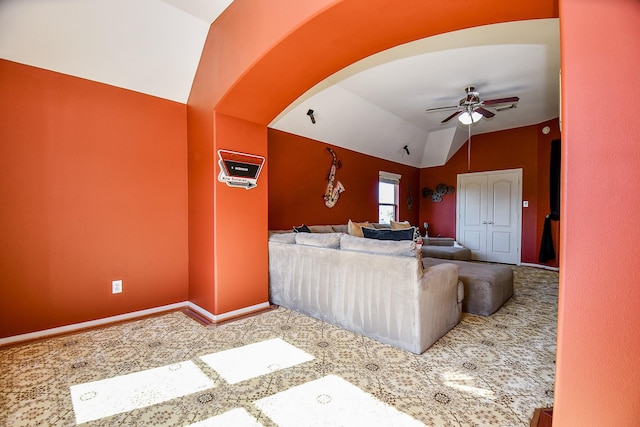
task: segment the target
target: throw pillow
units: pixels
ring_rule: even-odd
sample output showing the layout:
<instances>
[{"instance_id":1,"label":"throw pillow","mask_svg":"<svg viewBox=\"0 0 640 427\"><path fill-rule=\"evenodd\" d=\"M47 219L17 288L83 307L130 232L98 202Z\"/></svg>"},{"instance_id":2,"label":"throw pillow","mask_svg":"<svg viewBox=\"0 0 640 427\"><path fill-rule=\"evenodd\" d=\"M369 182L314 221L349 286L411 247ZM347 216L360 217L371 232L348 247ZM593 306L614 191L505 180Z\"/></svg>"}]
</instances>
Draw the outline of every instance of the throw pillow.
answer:
<instances>
[{"instance_id":1,"label":"throw pillow","mask_svg":"<svg viewBox=\"0 0 640 427\"><path fill-rule=\"evenodd\" d=\"M332 225L333 231L335 232L348 233L348 225L346 224L340 224L338 225Z\"/></svg>"},{"instance_id":2,"label":"throw pillow","mask_svg":"<svg viewBox=\"0 0 640 427\"><path fill-rule=\"evenodd\" d=\"M363 237L372 239L383 240L392 240L396 241L409 240L413 241L415 232L414 227L402 229L377 229L362 227Z\"/></svg>"},{"instance_id":3,"label":"throw pillow","mask_svg":"<svg viewBox=\"0 0 640 427\"><path fill-rule=\"evenodd\" d=\"M414 241L418 241L419 237L421 239L420 231L418 227L412 227L408 221L399 222L391 221L391 229L404 229L413 228L414 230L414 235L413 239Z\"/></svg>"},{"instance_id":4,"label":"throw pillow","mask_svg":"<svg viewBox=\"0 0 640 427\"><path fill-rule=\"evenodd\" d=\"M372 223L373 228L380 229L390 229L390 224L382 223Z\"/></svg>"},{"instance_id":5,"label":"throw pillow","mask_svg":"<svg viewBox=\"0 0 640 427\"><path fill-rule=\"evenodd\" d=\"M349 219L348 224L348 234L354 236L359 237L363 237L362 227L371 227L371 225L368 221L359 223L353 222Z\"/></svg>"},{"instance_id":6,"label":"throw pillow","mask_svg":"<svg viewBox=\"0 0 640 427\"><path fill-rule=\"evenodd\" d=\"M293 231L297 233L306 232L304 233L309 233L312 231L304 224L300 225L302 226L297 227L293 226Z\"/></svg>"},{"instance_id":7,"label":"throw pillow","mask_svg":"<svg viewBox=\"0 0 640 427\"><path fill-rule=\"evenodd\" d=\"M406 229L411 227L409 221L397 222L392 220L390 223L390 228L393 229Z\"/></svg>"},{"instance_id":8,"label":"throw pillow","mask_svg":"<svg viewBox=\"0 0 640 427\"><path fill-rule=\"evenodd\" d=\"M313 233L333 233L334 231L333 227L330 225L311 225L313 226L308 226L309 230Z\"/></svg>"}]
</instances>

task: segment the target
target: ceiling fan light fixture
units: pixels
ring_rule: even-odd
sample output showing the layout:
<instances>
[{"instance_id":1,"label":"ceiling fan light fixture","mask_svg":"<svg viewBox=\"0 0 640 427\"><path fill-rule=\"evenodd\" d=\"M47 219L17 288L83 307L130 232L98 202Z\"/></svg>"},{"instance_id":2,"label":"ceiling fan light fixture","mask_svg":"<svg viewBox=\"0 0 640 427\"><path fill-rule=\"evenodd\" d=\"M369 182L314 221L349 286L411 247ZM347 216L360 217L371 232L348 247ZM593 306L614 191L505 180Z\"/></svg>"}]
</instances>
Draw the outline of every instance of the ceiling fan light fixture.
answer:
<instances>
[{"instance_id":1,"label":"ceiling fan light fixture","mask_svg":"<svg viewBox=\"0 0 640 427\"><path fill-rule=\"evenodd\" d=\"M483 116L479 113L475 111L474 111L470 113L468 112L464 112L458 116L459 121L463 124L466 125L470 125L479 121Z\"/></svg>"}]
</instances>

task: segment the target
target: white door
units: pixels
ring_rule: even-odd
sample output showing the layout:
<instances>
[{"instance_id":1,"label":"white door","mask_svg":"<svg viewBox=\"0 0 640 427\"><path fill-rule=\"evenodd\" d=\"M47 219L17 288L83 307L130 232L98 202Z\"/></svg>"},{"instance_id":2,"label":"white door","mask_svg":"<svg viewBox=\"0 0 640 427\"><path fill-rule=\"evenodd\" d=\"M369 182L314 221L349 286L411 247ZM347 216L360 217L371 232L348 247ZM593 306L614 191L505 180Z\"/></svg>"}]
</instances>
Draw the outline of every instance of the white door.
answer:
<instances>
[{"instance_id":1,"label":"white door","mask_svg":"<svg viewBox=\"0 0 640 427\"><path fill-rule=\"evenodd\" d=\"M486 260L486 239L487 229L486 225L487 181L486 177L480 176L473 174L458 175L457 210L458 210L457 221L457 232L456 240L464 246L472 250L472 259Z\"/></svg>"},{"instance_id":2,"label":"white door","mask_svg":"<svg viewBox=\"0 0 640 427\"><path fill-rule=\"evenodd\" d=\"M462 245L471 249L472 253L472 259L484 261L514 264L520 264L521 204L521 183L522 169L464 174L458 175L457 218L457 239Z\"/></svg>"}]
</instances>

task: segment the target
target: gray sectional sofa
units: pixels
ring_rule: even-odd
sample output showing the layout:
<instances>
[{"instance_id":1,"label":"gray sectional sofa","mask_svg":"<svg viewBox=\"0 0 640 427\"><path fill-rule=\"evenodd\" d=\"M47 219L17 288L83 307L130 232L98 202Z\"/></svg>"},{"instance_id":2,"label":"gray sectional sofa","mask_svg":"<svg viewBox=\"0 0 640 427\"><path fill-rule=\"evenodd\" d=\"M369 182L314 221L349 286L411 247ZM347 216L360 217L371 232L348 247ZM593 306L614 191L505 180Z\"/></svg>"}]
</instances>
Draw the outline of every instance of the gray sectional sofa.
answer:
<instances>
[{"instance_id":1,"label":"gray sectional sofa","mask_svg":"<svg viewBox=\"0 0 640 427\"><path fill-rule=\"evenodd\" d=\"M361 238L338 232L286 233L269 233L269 290L271 302L322 320L382 342L418 354L422 353L460 321L463 288L458 279L458 265L444 263L424 269L414 241L388 241Z\"/></svg>"}]
</instances>

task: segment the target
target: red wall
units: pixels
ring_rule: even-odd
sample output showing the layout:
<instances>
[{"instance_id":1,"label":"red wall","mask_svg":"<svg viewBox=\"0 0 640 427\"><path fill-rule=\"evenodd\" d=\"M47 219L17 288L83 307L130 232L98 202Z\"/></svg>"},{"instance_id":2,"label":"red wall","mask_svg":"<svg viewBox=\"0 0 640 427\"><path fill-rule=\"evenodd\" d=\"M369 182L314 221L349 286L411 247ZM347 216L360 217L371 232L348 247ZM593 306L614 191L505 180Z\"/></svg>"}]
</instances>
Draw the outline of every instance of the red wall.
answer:
<instances>
[{"instance_id":1,"label":"red wall","mask_svg":"<svg viewBox=\"0 0 640 427\"><path fill-rule=\"evenodd\" d=\"M214 206L216 213L214 220L215 289L215 314L223 313L268 301L267 218L262 211L255 211L254 206L265 206L268 202L268 178L270 166L264 165L257 182L257 187L250 190L239 188L234 188L216 180L214 184ZM267 157L266 127L216 112L214 118L215 146L216 152L220 149L232 150ZM217 166L216 173L220 170Z\"/></svg>"},{"instance_id":2,"label":"red wall","mask_svg":"<svg viewBox=\"0 0 640 427\"><path fill-rule=\"evenodd\" d=\"M0 59L0 201L0 338L129 312L187 300L187 260L186 111L184 105L101 84L6 61ZM110 292L113 279L123 279L124 292L114 295Z\"/></svg>"},{"instance_id":3,"label":"red wall","mask_svg":"<svg viewBox=\"0 0 640 427\"><path fill-rule=\"evenodd\" d=\"M561 229L562 237L556 384L553 426L638 426L640 413L640 288L639 284L640 198L637 188L640 177L640 121L633 99L640 90L640 2L633 0L590 1L562 0L560 6L563 121L563 181Z\"/></svg>"},{"instance_id":4,"label":"red wall","mask_svg":"<svg viewBox=\"0 0 640 427\"><path fill-rule=\"evenodd\" d=\"M269 85L269 80L282 77L283 62L273 61L275 54L263 55L284 39L291 29L330 2L326 0L312 3L279 1L268 2L236 1L213 23L208 34L188 102L189 254L189 297L192 302L215 315L223 315L268 301L267 228L268 160L264 168L257 188L250 190L231 188L218 182L217 149L223 149L267 156L267 134L264 104L271 108L287 96L287 90L277 90L275 83ZM269 65L265 68L261 61L270 59Z\"/></svg>"},{"instance_id":5,"label":"red wall","mask_svg":"<svg viewBox=\"0 0 640 427\"><path fill-rule=\"evenodd\" d=\"M551 140L560 138L558 119L537 125L472 136L471 141L471 172L476 172L518 168L523 168L523 199L529 202L529 208L522 208L522 262L537 263L544 217L549 211L549 165ZM426 221L429 225L429 236L456 237L456 193L442 197L444 201L436 203L427 198L420 198L420 224ZM467 143L443 166L422 169L420 173L420 188L427 187L433 189L440 183L457 186L457 175L468 172ZM545 136L541 131L546 124L553 130ZM558 237L556 233L554 243L558 249ZM557 265L557 260L547 264Z\"/></svg>"},{"instance_id":6,"label":"red wall","mask_svg":"<svg viewBox=\"0 0 640 427\"><path fill-rule=\"evenodd\" d=\"M557 16L560 3L563 81L563 189L561 231L559 319L554 426L633 426L640 412L640 329L637 243L640 239L638 202L633 185L639 179L640 121L630 99L640 91L638 46L640 22L640 4L635 0L555 0L527 2L477 0L462 7L456 2L357 0L311 2L235 0L225 14L229 17L213 23L189 103L198 120L189 124L190 162L216 145L192 144L191 136L216 138L211 128L214 108L264 127L291 101L326 76L364 56L421 37L487 23ZM184 145L174 146L184 139L184 107L165 101L0 61L1 165L2 289L0 308L4 335L183 299L186 261L183 200L185 195L173 173L184 175ZM189 177L191 188L202 188L215 174L212 157L209 165ZM102 291L104 281L122 273L126 293L115 297ZM203 196L190 201L201 210L189 214L204 220L207 210L214 214L213 201ZM267 215L267 201L256 201L252 207L258 215ZM131 277L136 278L133 292L142 297L124 300ZM56 142L69 157L61 157L50 143ZM264 131L256 149L260 150L267 137ZM213 232L213 219L201 229ZM96 145L82 146L88 136ZM177 285L167 286L172 277Z\"/></svg>"},{"instance_id":7,"label":"red wall","mask_svg":"<svg viewBox=\"0 0 640 427\"><path fill-rule=\"evenodd\" d=\"M409 220L412 224L417 224L419 208L418 202L419 169L392 162L269 128L268 151L270 165L269 182L269 229L290 229L294 226L302 224L312 225L321 224L346 224L348 220L378 222L378 190L379 170L401 174L399 193L399 220ZM334 208L327 208L323 200L332 158L326 147L332 148L342 163L342 168L337 170L335 179L340 181L347 190L341 194ZM407 197L410 193L412 197L412 208L408 210Z\"/></svg>"},{"instance_id":8,"label":"red wall","mask_svg":"<svg viewBox=\"0 0 640 427\"><path fill-rule=\"evenodd\" d=\"M243 152L267 157L266 140L266 127L216 112L208 114L206 108L192 104L188 108L189 199L189 300L215 315L224 314L268 301L267 216L254 207L267 204L269 165L265 163L255 189L232 188L217 180L219 169L217 151L221 149ZM247 268L249 262L252 268Z\"/></svg>"},{"instance_id":9,"label":"red wall","mask_svg":"<svg viewBox=\"0 0 640 427\"><path fill-rule=\"evenodd\" d=\"M1 296L2 336L183 300L186 276L184 189L184 131L184 106L141 95L0 60L1 168ZM561 276L554 426L635 426L640 409L640 331L637 243L640 238L640 224L633 184L638 178L640 120L629 105L629 97L640 90L637 77L640 4L634 0L586 1L560 0L563 80L563 174ZM201 120L189 128L190 134L213 135L213 107L219 105L263 127L291 100L326 75L359 58L410 39L485 23L556 15L556 2L475 1L462 10L453 2L387 2L383 0L328 2L316 5L278 1L254 13L256 2L237 0L232 5L236 20L221 27L211 26L219 54L213 60L204 52L202 79L221 83L220 89L201 91L212 109L195 109ZM116 297L108 293L108 283L116 274L125 280L125 293ZM202 217L214 202L202 197L203 210L192 215ZM202 169L206 180L215 175L212 157L209 166ZM254 210L266 216L266 201L255 201ZM278 60L289 65L286 77L279 73ZM328 35L309 46L310 34ZM281 27L264 39L264 27ZM249 52L235 63L237 52ZM194 159L204 152L190 151Z\"/></svg>"}]
</instances>

